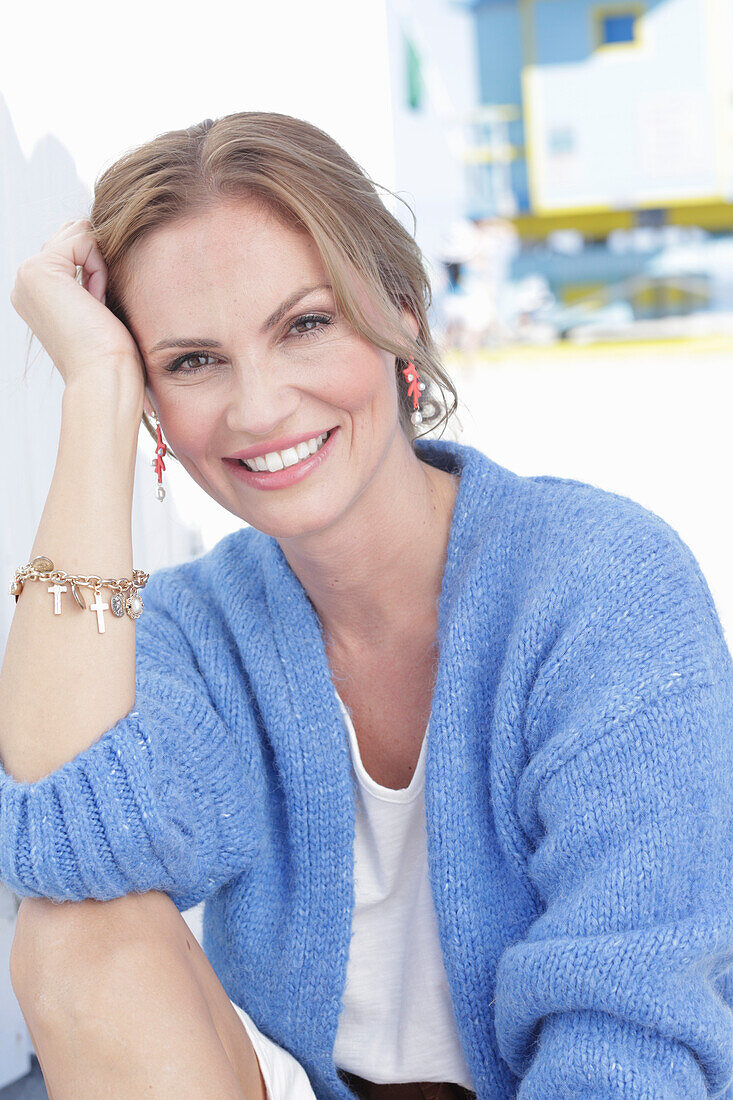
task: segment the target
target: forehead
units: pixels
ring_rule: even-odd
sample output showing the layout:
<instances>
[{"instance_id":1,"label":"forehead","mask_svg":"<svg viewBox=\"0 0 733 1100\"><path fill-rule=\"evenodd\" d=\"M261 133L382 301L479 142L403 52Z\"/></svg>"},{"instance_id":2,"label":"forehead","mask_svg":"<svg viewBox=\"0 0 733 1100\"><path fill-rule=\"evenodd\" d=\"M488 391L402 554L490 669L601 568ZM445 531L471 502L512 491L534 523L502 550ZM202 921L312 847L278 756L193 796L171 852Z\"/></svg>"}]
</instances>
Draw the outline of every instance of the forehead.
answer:
<instances>
[{"instance_id":1,"label":"forehead","mask_svg":"<svg viewBox=\"0 0 733 1100\"><path fill-rule=\"evenodd\" d=\"M134 329L149 331L152 324L157 329L174 313L189 312L207 303L216 310L226 302L231 310L246 298L256 310L269 313L296 286L329 281L317 247L308 234L285 225L261 204L242 200L235 202L220 202L151 231L132 250L128 259L125 292L128 316Z\"/></svg>"}]
</instances>

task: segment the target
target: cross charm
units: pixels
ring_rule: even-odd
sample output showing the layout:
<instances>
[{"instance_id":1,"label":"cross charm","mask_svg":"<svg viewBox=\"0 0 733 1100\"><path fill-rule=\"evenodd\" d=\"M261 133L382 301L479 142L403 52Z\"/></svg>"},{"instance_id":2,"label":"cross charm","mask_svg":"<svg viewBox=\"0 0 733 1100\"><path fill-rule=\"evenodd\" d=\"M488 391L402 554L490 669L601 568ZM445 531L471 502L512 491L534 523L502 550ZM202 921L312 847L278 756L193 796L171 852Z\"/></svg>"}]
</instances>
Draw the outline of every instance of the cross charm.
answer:
<instances>
[{"instance_id":1,"label":"cross charm","mask_svg":"<svg viewBox=\"0 0 733 1100\"><path fill-rule=\"evenodd\" d=\"M67 592L67 587L58 583L55 583L46 590L54 595L54 614L58 615L61 614L61 593Z\"/></svg>"},{"instance_id":2,"label":"cross charm","mask_svg":"<svg viewBox=\"0 0 733 1100\"><path fill-rule=\"evenodd\" d=\"M99 590L95 590L95 600L90 606L90 610L97 612L98 631L101 633L105 632L105 624L103 616L103 612L109 609L109 604L102 601Z\"/></svg>"}]
</instances>

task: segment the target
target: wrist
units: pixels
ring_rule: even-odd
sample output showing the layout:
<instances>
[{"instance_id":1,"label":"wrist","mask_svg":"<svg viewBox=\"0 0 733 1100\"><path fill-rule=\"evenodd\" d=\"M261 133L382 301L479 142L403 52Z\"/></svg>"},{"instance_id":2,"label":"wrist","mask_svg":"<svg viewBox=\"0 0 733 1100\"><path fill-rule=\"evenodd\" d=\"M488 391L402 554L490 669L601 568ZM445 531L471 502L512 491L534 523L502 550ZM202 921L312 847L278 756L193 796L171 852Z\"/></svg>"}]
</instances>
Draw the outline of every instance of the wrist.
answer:
<instances>
[{"instance_id":1,"label":"wrist","mask_svg":"<svg viewBox=\"0 0 733 1100\"><path fill-rule=\"evenodd\" d=\"M109 424L110 418L123 426L128 426L135 431L135 437L141 423L144 406L144 389L142 385L135 385L130 379L114 368L109 368L92 375L74 379L67 383L62 396L62 407L64 415L68 415L74 410L79 410L79 413Z\"/></svg>"}]
</instances>

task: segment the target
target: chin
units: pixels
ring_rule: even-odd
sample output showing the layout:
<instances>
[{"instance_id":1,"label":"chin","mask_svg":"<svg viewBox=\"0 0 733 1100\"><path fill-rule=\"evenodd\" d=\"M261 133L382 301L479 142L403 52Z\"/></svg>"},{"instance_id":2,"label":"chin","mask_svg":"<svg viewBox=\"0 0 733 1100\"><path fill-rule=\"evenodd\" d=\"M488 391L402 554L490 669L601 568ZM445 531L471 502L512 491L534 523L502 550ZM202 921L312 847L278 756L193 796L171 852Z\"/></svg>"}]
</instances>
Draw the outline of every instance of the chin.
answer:
<instances>
[{"instance_id":1,"label":"chin","mask_svg":"<svg viewBox=\"0 0 733 1100\"><path fill-rule=\"evenodd\" d=\"M279 540L295 538L317 533L326 529L339 518L332 501L319 510L309 501L301 510L296 503L290 507L282 505L278 514L277 506L273 508L271 517L261 514L241 518L262 532Z\"/></svg>"}]
</instances>

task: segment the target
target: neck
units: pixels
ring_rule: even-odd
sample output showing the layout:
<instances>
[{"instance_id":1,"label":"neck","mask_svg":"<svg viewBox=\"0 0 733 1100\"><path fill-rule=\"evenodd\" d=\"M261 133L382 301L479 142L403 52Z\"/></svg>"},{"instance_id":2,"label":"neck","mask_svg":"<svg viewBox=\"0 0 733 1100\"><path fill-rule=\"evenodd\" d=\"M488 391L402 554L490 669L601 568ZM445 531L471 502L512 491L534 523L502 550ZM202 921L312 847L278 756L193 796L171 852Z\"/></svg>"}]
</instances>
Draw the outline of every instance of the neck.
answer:
<instances>
[{"instance_id":1,"label":"neck","mask_svg":"<svg viewBox=\"0 0 733 1100\"><path fill-rule=\"evenodd\" d=\"M344 514L326 528L300 536L279 540L283 553L316 609L327 639L345 652L388 647L409 638L416 640L434 634L458 479L421 461L400 432L372 479Z\"/></svg>"}]
</instances>

